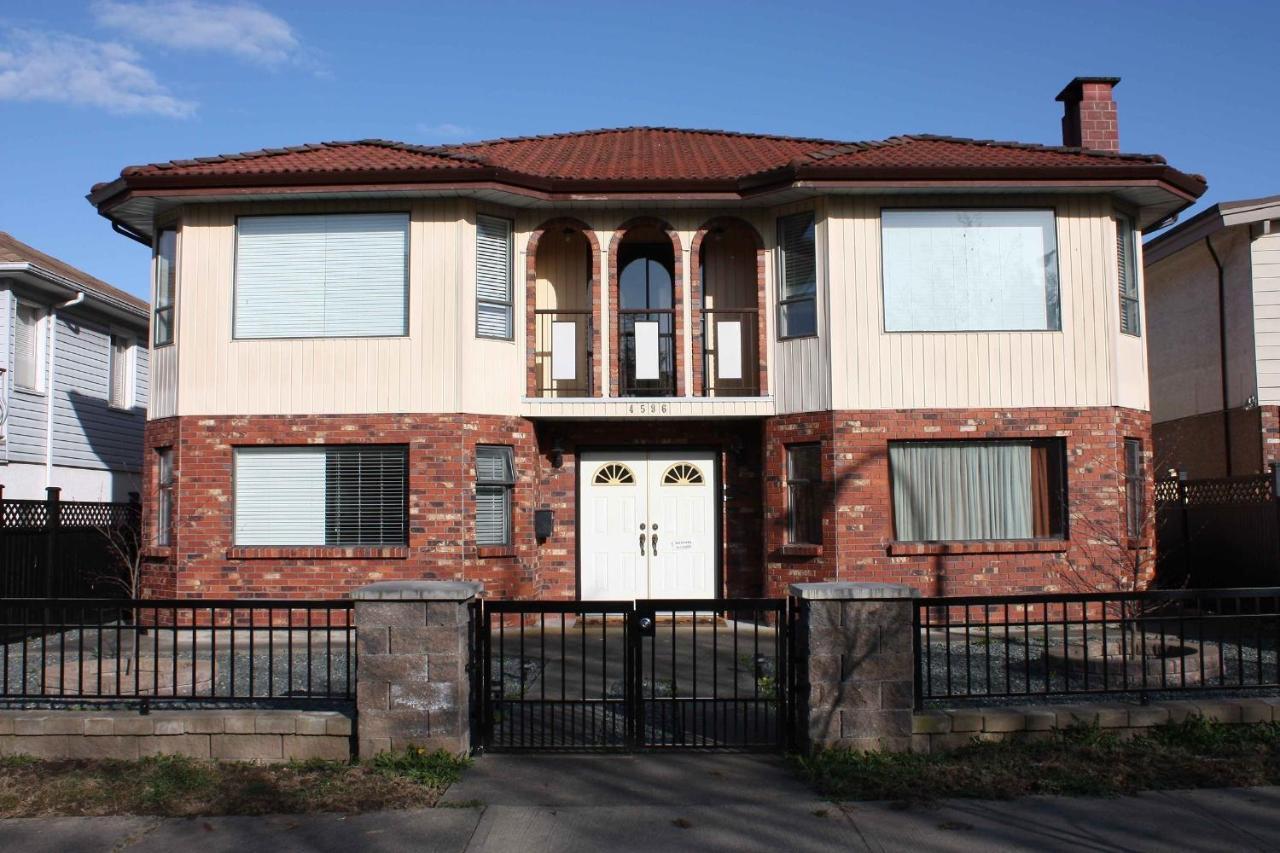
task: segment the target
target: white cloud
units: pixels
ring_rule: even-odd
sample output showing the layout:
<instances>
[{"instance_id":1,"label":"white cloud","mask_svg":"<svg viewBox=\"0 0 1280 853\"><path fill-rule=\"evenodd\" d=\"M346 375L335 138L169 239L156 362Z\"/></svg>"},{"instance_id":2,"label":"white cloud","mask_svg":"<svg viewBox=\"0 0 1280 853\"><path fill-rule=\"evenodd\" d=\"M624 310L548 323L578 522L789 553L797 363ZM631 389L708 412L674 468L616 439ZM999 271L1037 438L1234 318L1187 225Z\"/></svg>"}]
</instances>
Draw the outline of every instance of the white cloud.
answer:
<instances>
[{"instance_id":1,"label":"white cloud","mask_svg":"<svg viewBox=\"0 0 1280 853\"><path fill-rule=\"evenodd\" d=\"M289 24L281 18L254 5L242 2L211 3L194 0L147 0L143 2L118 2L114 0L98 0L93 5L94 18L99 25L119 31L125 38L172 48L228 53L263 65L276 65L300 58L300 43Z\"/></svg>"},{"instance_id":2,"label":"white cloud","mask_svg":"<svg viewBox=\"0 0 1280 853\"><path fill-rule=\"evenodd\" d=\"M431 125L423 123L418 124L416 128L419 135L426 137L429 142L434 142L465 139L473 135L471 128L448 122Z\"/></svg>"},{"instance_id":3,"label":"white cloud","mask_svg":"<svg viewBox=\"0 0 1280 853\"><path fill-rule=\"evenodd\" d=\"M53 102L95 107L119 114L155 114L173 117L187 117L194 113L197 104L173 96L140 61L140 56L129 47L115 43L95 41L63 33L9 29L0 40L0 100Z\"/></svg>"}]
</instances>

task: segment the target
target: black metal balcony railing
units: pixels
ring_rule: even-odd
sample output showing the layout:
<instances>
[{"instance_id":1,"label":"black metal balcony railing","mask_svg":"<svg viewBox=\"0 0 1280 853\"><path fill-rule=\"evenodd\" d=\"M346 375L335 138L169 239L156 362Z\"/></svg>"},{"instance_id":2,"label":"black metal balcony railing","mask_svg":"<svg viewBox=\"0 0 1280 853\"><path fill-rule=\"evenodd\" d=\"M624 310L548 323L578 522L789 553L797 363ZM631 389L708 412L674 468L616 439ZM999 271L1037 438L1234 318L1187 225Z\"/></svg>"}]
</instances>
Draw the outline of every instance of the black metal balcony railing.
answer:
<instances>
[{"instance_id":1,"label":"black metal balcony railing","mask_svg":"<svg viewBox=\"0 0 1280 853\"><path fill-rule=\"evenodd\" d=\"M619 381L621 396L676 396L675 365L674 313L669 309L654 310L619 310L619 330L621 365ZM645 322L653 322L658 324L656 364L657 372L656 378L638 378L637 371L644 363L637 348L636 325Z\"/></svg>"},{"instance_id":2,"label":"black metal balcony railing","mask_svg":"<svg viewBox=\"0 0 1280 853\"><path fill-rule=\"evenodd\" d=\"M546 398L577 397L591 397L594 393L594 376L593 323L591 310L536 309L535 314L535 347L533 357L535 377L535 396Z\"/></svg>"},{"instance_id":3,"label":"black metal balcony railing","mask_svg":"<svg viewBox=\"0 0 1280 853\"><path fill-rule=\"evenodd\" d=\"M710 397L729 396L757 396L760 391L758 364L759 360L757 327L758 313L755 309L704 309L702 311L703 373L702 395Z\"/></svg>"}]
</instances>

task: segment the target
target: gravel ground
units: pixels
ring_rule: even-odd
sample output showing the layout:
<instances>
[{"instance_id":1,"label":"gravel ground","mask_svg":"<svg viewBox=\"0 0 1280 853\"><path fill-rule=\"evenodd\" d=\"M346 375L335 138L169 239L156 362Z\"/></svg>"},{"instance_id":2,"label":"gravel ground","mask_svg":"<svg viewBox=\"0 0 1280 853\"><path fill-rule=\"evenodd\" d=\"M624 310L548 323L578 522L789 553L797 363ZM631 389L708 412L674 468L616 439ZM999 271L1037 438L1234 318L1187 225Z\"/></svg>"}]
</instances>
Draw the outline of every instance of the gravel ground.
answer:
<instances>
[{"instance_id":1,"label":"gravel ground","mask_svg":"<svg viewBox=\"0 0 1280 853\"><path fill-rule=\"evenodd\" d=\"M962 631L953 631L949 637L940 631L933 631L922 657L922 679L927 705L951 705L965 701L991 705L1025 704L1029 701L1080 701L1081 694L1098 694L1135 699L1142 698L1140 669L1126 679L1118 661L1111 659L1105 672L1067 663L1061 634L1050 634L1047 655L1044 631L1025 637L1019 628L1006 637L994 627L990 637L975 629L967 639ZM1162 685L1181 686L1181 674L1158 658L1147 659L1147 700L1230 695L1280 695L1280 687L1257 688L1250 685L1280 685L1276 636L1245 640L1238 637L1220 639L1206 637L1203 646L1211 651L1202 676L1198 663L1188 666L1188 682L1196 690L1161 690ZM1084 648L1083 637L1073 636L1067 645L1078 652ZM1187 630L1189 644L1198 645L1199 638L1193 630ZM1162 665L1167 666L1164 683L1159 682ZM1212 651L1219 651L1219 662L1211 661ZM1046 697L1045 692L1066 695ZM1089 639L1097 644L1097 634Z\"/></svg>"}]
</instances>

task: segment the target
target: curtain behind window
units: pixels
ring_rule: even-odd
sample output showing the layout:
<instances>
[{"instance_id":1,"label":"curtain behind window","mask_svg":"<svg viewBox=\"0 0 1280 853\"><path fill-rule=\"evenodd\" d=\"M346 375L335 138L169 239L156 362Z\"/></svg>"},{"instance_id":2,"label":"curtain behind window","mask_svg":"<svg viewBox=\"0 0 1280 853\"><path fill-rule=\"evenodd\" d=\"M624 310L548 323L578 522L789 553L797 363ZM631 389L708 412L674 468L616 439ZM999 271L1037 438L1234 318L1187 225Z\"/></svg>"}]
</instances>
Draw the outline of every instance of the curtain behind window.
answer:
<instances>
[{"instance_id":1,"label":"curtain behind window","mask_svg":"<svg viewBox=\"0 0 1280 853\"><path fill-rule=\"evenodd\" d=\"M1047 489L1040 492L1046 496L1042 502L1036 501L1033 480L1046 481L1042 468L1041 477L1033 476L1033 447L1028 444L980 442L904 443L890 445L896 536L899 541L929 541L1033 538L1036 530L1036 514L1048 515Z\"/></svg>"}]
</instances>

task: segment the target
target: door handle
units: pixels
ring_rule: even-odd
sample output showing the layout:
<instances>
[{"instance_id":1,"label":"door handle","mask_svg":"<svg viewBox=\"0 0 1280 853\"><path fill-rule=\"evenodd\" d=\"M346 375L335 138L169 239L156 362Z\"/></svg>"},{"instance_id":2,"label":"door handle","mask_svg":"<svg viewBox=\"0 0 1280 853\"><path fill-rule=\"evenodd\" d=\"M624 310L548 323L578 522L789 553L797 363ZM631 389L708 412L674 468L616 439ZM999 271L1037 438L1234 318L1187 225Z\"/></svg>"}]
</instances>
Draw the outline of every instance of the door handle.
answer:
<instances>
[{"instance_id":1,"label":"door handle","mask_svg":"<svg viewBox=\"0 0 1280 853\"><path fill-rule=\"evenodd\" d=\"M645 542L646 538L644 533L639 534L639 541L640 553L642 556L646 556L645 546Z\"/></svg>"},{"instance_id":2,"label":"door handle","mask_svg":"<svg viewBox=\"0 0 1280 853\"><path fill-rule=\"evenodd\" d=\"M658 556L658 550L657 546L658 540L658 536L656 532L651 535L651 549L654 556Z\"/></svg>"}]
</instances>

